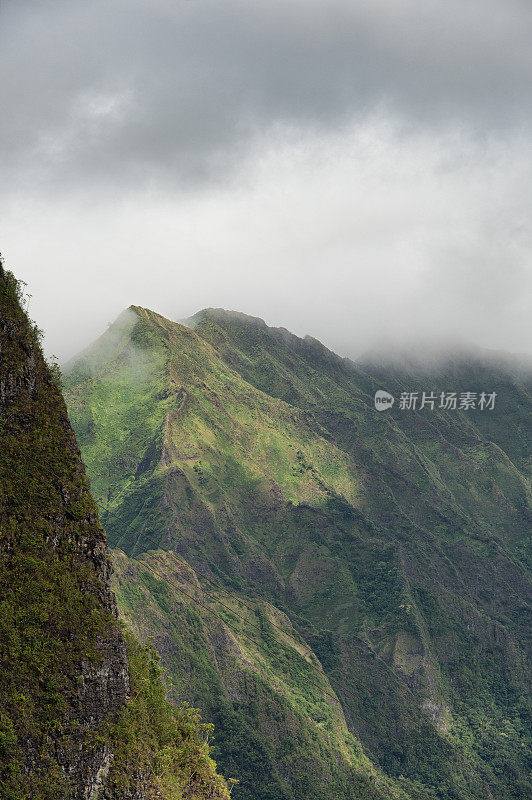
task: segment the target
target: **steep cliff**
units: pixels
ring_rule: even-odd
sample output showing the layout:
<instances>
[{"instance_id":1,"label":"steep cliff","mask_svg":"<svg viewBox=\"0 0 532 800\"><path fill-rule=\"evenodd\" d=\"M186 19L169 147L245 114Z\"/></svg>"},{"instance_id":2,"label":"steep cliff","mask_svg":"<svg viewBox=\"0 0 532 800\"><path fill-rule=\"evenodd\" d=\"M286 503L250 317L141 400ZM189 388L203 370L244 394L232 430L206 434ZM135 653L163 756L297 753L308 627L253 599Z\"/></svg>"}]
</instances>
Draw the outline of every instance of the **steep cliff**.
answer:
<instances>
[{"instance_id":1,"label":"steep cliff","mask_svg":"<svg viewBox=\"0 0 532 800\"><path fill-rule=\"evenodd\" d=\"M54 370L47 367L39 345L39 333L22 307L24 299L19 282L0 265L0 790L1 800L42 800L73 799L145 800L155 797L226 798L229 792L210 759L205 729L192 711L174 710L165 702L156 657L128 635L127 646L117 618L116 601L109 587L111 569L106 542Z\"/></svg>"}]
</instances>

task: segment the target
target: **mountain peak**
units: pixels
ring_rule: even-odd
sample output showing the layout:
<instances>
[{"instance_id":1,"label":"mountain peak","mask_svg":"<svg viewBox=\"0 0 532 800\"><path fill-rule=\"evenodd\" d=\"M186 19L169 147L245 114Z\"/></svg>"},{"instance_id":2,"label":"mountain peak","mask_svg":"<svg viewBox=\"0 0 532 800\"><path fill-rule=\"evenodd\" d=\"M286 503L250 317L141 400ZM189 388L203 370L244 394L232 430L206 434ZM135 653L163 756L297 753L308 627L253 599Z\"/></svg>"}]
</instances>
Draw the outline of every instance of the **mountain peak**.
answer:
<instances>
[{"instance_id":1,"label":"mountain peak","mask_svg":"<svg viewBox=\"0 0 532 800\"><path fill-rule=\"evenodd\" d=\"M96 370L66 377L69 406L111 543L120 549L117 588L123 614L159 643L175 701L188 697L219 725L221 767L240 776L235 798L317 800L383 797L377 786L362 792L360 776L367 769L384 770L390 797L482 799L487 780L493 800L529 796L508 790L514 775L524 775L520 700L526 692L524 599L529 590L521 560L528 514L526 477L529 392L506 373L477 373L469 365L430 376L359 367L333 353L312 337L301 338L249 315L208 307L180 324L133 305L134 326ZM403 408L398 399L406 389L421 398L424 392L497 392L497 404L491 411L433 406ZM505 730L504 748L513 772L492 777L500 756L493 744L498 730ZM375 390L385 388L398 401L383 414L374 407ZM475 743L469 749L442 734L454 727ZM294 747L279 750L277 731L287 729ZM131 591L131 574L142 584L142 594ZM464 757L472 767L456 776ZM247 754L236 768L234 753ZM491 723L479 729L479 715ZM150 574L153 566L166 587Z\"/></svg>"},{"instance_id":2,"label":"mountain peak","mask_svg":"<svg viewBox=\"0 0 532 800\"><path fill-rule=\"evenodd\" d=\"M212 320L229 323L234 322L245 325L258 327L264 329L268 328L266 322L261 318L246 314L242 312L218 307L206 307L190 317L180 321L181 323L193 329L198 325L207 320Z\"/></svg>"}]
</instances>

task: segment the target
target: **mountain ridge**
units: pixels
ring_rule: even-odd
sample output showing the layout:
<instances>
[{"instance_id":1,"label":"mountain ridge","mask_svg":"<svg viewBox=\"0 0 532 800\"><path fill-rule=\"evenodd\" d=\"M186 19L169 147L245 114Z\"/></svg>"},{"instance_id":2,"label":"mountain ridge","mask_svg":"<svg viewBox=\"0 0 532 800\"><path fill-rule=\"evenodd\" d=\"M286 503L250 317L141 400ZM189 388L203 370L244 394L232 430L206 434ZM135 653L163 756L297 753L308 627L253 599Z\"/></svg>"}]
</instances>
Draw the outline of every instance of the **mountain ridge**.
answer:
<instances>
[{"instance_id":1,"label":"mountain ridge","mask_svg":"<svg viewBox=\"0 0 532 800\"><path fill-rule=\"evenodd\" d=\"M192 607L171 584L164 591L138 566L134 598L121 577L117 590L123 614L139 626L146 614L157 632L155 640L174 686L179 680L197 697L205 693L205 711L221 733L220 762L227 771L244 775L234 797L326 797L332 787L301 788L304 752L284 753L275 739L272 717L285 703L273 676L291 666L288 694L295 730L319 731L317 707L305 705L303 666L266 620L260 604L267 601L285 615L320 664L340 702L351 735L357 736L391 791L418 798L505 798L526 796L520 739L525 733L527 623L524 615L531 588L525 571L530 492L525 441L531 397L528 387L494 367L467 365L423 388L450 391L450 380L476 391L504 389L493 412L441 410L375 412L372 398L377 389L421 391L426 377L392 374L370 364L364 370L310 339L303 340L237 314L207 310L194 316L194 331L134 306L141 312L118 352L112 344L108 360L74 366L66 379L69 409L113 545L138 561L173 553L192 569L208 601L209 612ZM242 658L229 648L213 659L214 642L231 621L218 593L236 608L250 607L238 624L239 651L245 654L249 636L264 628L258 644ZM233 749L238 737L263 753L260 787ZM190 653L188 669L171 655L192 648L190 627L202 631L199 662ZM490 742L507 723L508 745L490 754ZM328 775L339 797L351 797L345 777ZM332 756L315 744L315 766L327 771ZM513 782L494 765L502 752L516 774ZM196 622L177 624L169 609L184 607ZM265 691L270 698L268 712L257 700ZM232 698L233 672L242 689ZM259 738L253 738L250 725L258 726Z\"/></svg>"}]
</instances>

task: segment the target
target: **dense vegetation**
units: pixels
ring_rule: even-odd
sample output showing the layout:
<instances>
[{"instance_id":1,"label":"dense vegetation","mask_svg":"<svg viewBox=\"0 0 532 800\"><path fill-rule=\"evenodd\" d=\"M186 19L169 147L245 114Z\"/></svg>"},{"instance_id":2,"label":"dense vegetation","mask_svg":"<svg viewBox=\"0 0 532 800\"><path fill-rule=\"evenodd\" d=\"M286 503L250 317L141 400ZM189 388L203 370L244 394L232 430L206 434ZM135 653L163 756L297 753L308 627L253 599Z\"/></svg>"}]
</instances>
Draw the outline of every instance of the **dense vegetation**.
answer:
<instances>
[{"instance_id":1,"label":"dense vegetation","mask_svg":"<svg viewBox=\"0 0 532 800\"><path fill-rule=\"evenodd\" d=\"M216 765L212 759L209 737L212 733L212 725L202 723L198 711L183 704L176 708L166 701L161 677L162 671L157 654L150 645L141 645L126 628L125 632L130 675L131 699L123 708L118 719L105 731L114 754L107 783L113 797L124 798L141 787L145 798L155 797L170 800L223 800L230 797L226 783L216 772Z\"/></svg>"},{"instance_id":2,"label":"dense vegetation","mask_svg":"<svg viewBox=\"0 0 532 800\"><path fill-rule=\"evenodd\" d=\"M530 420L530 378L504 363L475 354L443 363L434 371L401 370L382 364L352 365L311 339L302 340L250 318L210 309L182 326L135 306L67 370L67 402L107 531L115 548L116 586L120 608L142 641L152 637L168 672L169 696L197 704L216 726L216 754L224 770L240 778L233 797L257 800L291 800L391 796L443 800L505 800L529 797L530 708L529 663L529 451L524 441ZM372 395L382 387L398 398L402 391L497 391L494 411L435 410L375 412Z\"/></svg>"},{"instance_id":3,"label":"dense vegetation","mask_svg":"<svg viewBox=\"0 0 532 800\"><path fill-rule=\"evenodd\" d=\"M39 334L20 306L21 288L11 274L0 273L0 316L2 328L0 374L2 397L0 480L0 626L1 692L0 726L1 784L4 797L62 797L66 789L55 755L45 744L48 737L74 738L72 727L63 723L71 698L78 693L73 677L84 659L97 663L101 656L96 643L107 627L116 624L98 597L99 582L94 566L78 546L81 539L91 537L97 542L103 542L103 534L97 522L97 511L87 489L87 484L66 418L65 407L39 351ZM31 741L38 765L25 775L23 748ZM6 396L12 390L13 402Z\"/></svg>"},{"instance_id":4,"label":"dense vegetation","mask_svg":"<svg viewBox=\"0 0 532 800\"><path fill-rule=\"evenodd\" d=\"M191 710L171 708L165 701L155 657L127 634L131 701L126 704L128 663L112 596L107 585L110 568L104 536L59 387L57 370L47 366L40 350L40 334L23 309L23 286L0 264L0 797L4 800L54 800L80 797L78 781L86 778L102 753L113 754L107 798L147 800L155 796L169 800L207 800L230 797L224 781L216 774L207 739L208 730Z\"/></svg>"}]
</instances>

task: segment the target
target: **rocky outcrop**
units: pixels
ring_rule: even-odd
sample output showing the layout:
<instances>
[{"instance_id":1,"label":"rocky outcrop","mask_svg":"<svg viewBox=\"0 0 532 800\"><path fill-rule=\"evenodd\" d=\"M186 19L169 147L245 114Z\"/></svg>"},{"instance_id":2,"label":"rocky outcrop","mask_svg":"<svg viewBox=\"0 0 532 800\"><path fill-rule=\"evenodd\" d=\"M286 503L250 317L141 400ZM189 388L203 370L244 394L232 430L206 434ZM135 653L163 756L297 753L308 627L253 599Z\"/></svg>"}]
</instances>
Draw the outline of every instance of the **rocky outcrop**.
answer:
<instances>
[{"instance_id":1,"label":"rocky outcrop","mask_svg":"<svg viewBox=\"0 0 532 800\"><path fill-rule=\"evenodd\" d=\"M24 298L20 283L0 263L0 799L5 800L165 800L178 796L184 800L230 800L227 784L217 772L207 739L210 731L192 710L176 709L167 702L156 656L119 625L116 601L110 587L111 567L106 541L62 395L58 369L45 363L39 343L40 334L23 309Z\"/></svg>"},{"instance_id":2,"label":"rocky outcrop","mask_svg":"<svg viewBox=\"0 0 532 800\"><path fill-rule=\"evenodd\" d=\"M3 700L1 710L3 728L13 733L10 757L0 769L1 796L14 796L18 770L21 783L38 790L40 781L54 783L67 797L93 799L102 786L113 755L106 743L94 737L103 723L110 723L127 701L129 692L128 664L124 640L118 624L115 598L108 585L111 571L106 542L59 387L44 360L38 343L38 334L20 306L20 288L14 278L0 267L0 436L3 456L0 471L0 599L7 610L6 645L1 647ZM21 709L19 695L24 698Z\"/></svg>"}]
</instances>

